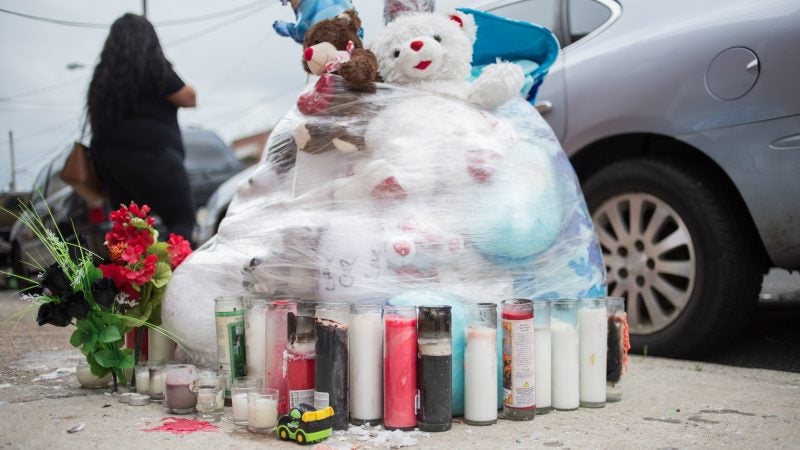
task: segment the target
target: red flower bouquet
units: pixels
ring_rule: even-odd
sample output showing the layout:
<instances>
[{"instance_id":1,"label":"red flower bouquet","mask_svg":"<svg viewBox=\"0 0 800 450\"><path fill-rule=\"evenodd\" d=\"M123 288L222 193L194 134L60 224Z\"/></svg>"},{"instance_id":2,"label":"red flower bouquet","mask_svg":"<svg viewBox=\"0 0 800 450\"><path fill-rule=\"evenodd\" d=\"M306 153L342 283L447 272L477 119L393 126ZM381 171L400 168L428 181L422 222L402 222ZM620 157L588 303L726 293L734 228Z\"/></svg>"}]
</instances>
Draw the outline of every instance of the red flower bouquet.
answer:
<instances>
[{"instance_id":1,"label":"red flower bouquet","mask_svg":"<svg viewBox=\"0 0 800 450\"><path fill-rule=\"evenodd\" d=\"M171 233L167 242L159 242L154 219L148 215L150 209L146 204L141 207L132 202L129 207L123 206L109 215L113 227L105 236L110 263L98 265L104 277L112 279L119 292L116 301L123 309L123 313L127 316L156 325L160 324L161 301L173 271L191 252L190 244L182 237Z\"/></svg>"}]
</instances>

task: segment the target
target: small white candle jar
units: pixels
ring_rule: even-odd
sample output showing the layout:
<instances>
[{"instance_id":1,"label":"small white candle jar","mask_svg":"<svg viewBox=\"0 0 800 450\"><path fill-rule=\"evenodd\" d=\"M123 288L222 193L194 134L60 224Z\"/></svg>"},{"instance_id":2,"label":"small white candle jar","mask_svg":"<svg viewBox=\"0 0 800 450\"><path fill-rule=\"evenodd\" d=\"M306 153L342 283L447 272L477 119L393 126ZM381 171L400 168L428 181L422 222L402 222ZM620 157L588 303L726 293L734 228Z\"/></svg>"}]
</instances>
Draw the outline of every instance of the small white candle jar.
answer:
<instances>
[{"instance_id":1,"label":"small white candle jar","mask_svg":"<svg viewBox=\"0 0 800 450\"><path fill-rule=\"evenodd\" d=\"M79 383L83 388L99 388L106 387L112 378L111 372L102 377L99 377L91 373L90 365L85 361L83 361L76 366L76 376Z\"/></svg>"},{"instance_id":2,"label":"small white candle jar","mask_svg":"<svg viewBox=\"0 0 800 450\"><path fill-rule=\"evenodd\" d=\"M270 388L261 388L248 393L248 431L255 433L269 433L276 427L278 419L278 402L279 394L278 390Z\"/></svg>"},{"instance_id":3,"label":"small white candle jar","mask_svg":"<svg viewBox=\"0 0 800 450\"><path fill-rule=\"evenodd\" d=\"M163 400L164 392L164 383L165 371L163 366L157 365L149 366L149 386L148 393L153 401L159 402Z\"/></svg>"},{"instance_id":4,"label":"small white candle jar","mask_svg":"<svg viewBox=\"0 0 800 450\"><path fill-rule=\"evenodd\" d=\"M213 370L200 370L198 373L198 379L197 384L191 389L197 396L197 401L196 408L199 418L214 422L219 421L223 413L225 404L225 390L227 374L218 372Z\"/></svg>"},{"instance_id":5,"label":"small white candle jar","mask_svg":"<svg viewBox=\"0 0 800 450\"><path fill-rule=\"evenodd\" d=\"M150 395L150 370L149 366L145 363L139 363L135 368L135 377L136 393L143 394Z\"/></svg>"},{"instance_id":6,"label":"small white candle jar","mask_svg":"<svg viewBox=\"0 0 800 450\"><path fill-rule=\"evenodd\" d=\"M257 392L262 387L250 384L237 384L234 381L234 385L231 387L232 407L232 417L234 425L243 426L248 426L248 394L251 392Z\"/></svg>"}]
</instances>

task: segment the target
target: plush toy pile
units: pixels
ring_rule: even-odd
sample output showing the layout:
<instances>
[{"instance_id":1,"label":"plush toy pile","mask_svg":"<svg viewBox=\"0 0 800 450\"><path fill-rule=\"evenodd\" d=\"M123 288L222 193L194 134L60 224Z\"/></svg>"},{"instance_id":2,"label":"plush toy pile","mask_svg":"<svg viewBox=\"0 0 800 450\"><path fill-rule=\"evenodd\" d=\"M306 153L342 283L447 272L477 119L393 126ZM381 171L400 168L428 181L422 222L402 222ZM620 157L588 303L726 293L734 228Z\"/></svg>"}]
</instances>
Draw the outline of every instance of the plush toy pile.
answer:
<instances>
[{"instance_id":1,"label":"plush toy pile","mask_svg":"<svg viewBox=\"0 0 800 450\"><path fill-rule=\"evenodd\" d=\"M476 25L468 14L454 13L444 15L423 14L404 16L391 23L368 51L356 52L362 46L351 28L345 41L308 44L303 57L309 70L321 75L273 130L262 162L252 177L240 187L215 238L196 251L176 272L167 292L163 314L163 325L183 339L191 358L198 362L215 362L214 297L248 294L285 295L322 301L421 303L497 302L512 297L541 298L603 296L606 270L575 174L547 123L517 93L522 83L522 71L512 63L499 63L486 68L475 82L467 83ZM357 83L343 67L353 60L361 62ZM375 70L386 83L368 83ZM342 22L357 27L356 16Z\"/></svg>"}]
</instances>

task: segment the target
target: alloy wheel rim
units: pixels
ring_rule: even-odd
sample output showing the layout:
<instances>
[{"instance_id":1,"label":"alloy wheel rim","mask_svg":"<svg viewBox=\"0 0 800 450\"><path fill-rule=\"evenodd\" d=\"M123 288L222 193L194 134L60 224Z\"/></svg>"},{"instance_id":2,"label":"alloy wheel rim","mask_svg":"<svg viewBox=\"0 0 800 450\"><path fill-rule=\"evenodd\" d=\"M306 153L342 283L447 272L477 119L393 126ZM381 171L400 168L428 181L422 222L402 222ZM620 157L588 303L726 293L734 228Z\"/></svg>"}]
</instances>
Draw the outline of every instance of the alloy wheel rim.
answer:
<instances>
[{"instance_id":1,"label":"alloy wheel rim","mask_svg":"<svg viewBox=\"0 0 800 450\"><path fill-rule=\"evenodd\" d=\"M682 219L668 203L648 193L628 192L615 195L605 201L593 212L593 219L603 253L607 271L609 295L626 298L626 308L631 332L640 335L651 334L662 330L674 322L687 306L696 281L697 272L695 248L687 226Z\"/></svg>"}]
</instances>

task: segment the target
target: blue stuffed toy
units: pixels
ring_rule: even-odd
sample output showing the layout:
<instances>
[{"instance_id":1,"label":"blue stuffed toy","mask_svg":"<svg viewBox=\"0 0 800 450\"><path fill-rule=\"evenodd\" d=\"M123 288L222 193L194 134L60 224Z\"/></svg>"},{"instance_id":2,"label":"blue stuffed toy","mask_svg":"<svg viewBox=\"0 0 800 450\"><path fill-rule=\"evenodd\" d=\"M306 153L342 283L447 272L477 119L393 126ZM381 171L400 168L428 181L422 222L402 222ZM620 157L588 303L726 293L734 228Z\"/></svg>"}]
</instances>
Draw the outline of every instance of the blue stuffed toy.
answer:
<instances>
[{"instance_id":1,"label":"blue stuffed toy","mask_svg":"<svg viewBox=\"0 0 800 450\"><path fill-rule=\"evenodd\" d=\"M298 43L303 45L305 33L316 23L322 20L332 19L342 13L346 10L355 8L350 0L291 0L291 4L294 10L297 23L292 23L281 21L275 21L273 25L274 30L281 36L290 37ZM281 0L283 5L289 4L289 0ZM359 37L363 37L363 30L359 29Z\"/></svg>"}]
</instances>

